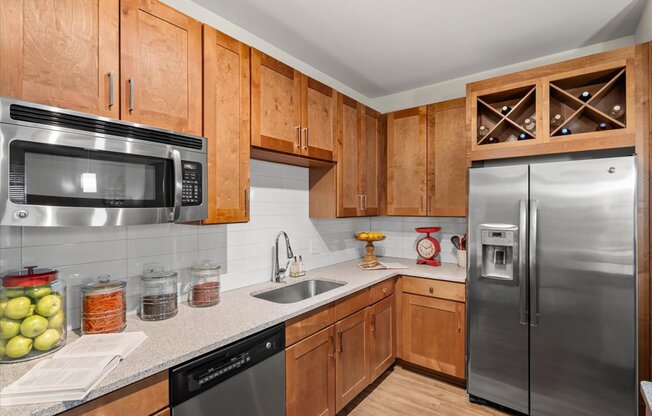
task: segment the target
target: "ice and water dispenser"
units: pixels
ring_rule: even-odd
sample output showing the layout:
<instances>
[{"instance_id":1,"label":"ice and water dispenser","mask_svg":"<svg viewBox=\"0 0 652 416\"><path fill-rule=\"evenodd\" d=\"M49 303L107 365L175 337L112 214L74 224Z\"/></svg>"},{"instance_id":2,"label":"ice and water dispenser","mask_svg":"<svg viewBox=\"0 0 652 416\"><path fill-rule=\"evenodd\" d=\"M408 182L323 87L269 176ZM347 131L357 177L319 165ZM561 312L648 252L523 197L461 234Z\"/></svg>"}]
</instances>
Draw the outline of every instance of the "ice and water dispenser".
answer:
<instances>
[{"instance_id":1,"label":"ice and water dispenser","mask_svg":"<svg viewBox=\"0 0 652 416\"><path fill-rule=\"evenodd\" d=\"M481 260L482 264L482 276L486 278L505 280L514 280L514 274L517 267L517 237L518 227L511 225L506 225L482 224L480 227L481 250L482 256Z\"/></svg>"}]
</instances>

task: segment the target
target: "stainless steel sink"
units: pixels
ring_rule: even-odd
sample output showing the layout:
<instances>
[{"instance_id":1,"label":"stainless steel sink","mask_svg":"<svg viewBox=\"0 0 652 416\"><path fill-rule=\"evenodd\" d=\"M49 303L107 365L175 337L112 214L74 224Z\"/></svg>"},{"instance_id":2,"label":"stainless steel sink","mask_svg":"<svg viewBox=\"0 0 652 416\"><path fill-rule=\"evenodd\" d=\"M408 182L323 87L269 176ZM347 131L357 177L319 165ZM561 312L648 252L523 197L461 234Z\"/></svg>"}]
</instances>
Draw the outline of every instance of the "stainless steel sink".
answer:
<instances>
[{"instance_id":1,"label":"stainless steel sink","mask_svg":"<svg viewBox=\"0 0 652 416\"><path fill-rule=\"evenodd\" d=\"M253 295L254 297L277 303L295 303L318 295L347 284L315 279L313 280L309 280L261 293Z\"/></svg>"}]
</instances>

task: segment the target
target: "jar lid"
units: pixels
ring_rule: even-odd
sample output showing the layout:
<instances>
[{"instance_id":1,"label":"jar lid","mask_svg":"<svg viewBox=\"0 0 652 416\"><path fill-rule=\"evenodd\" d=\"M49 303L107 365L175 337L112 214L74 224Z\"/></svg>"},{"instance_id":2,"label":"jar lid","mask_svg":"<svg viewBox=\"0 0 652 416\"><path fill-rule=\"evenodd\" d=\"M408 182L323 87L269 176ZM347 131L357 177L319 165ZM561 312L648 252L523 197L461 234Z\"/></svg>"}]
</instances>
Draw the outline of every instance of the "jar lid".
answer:
<instances>
[{"instance_id":1,"label":"jar lid","mask_svg":"<svg viewBox=\"0 0 652 416\"><path fill-rule=\"evenodd\" d=\"M89 283L81 287L81 291L84 293L90 293L94 294L109 293L119 290L121 290L126 287L126 281L116 280L110 280L110 275L104 275L99 277L98 282Z\"/></svg>"},{"instance_id":2,"label":"jar lid","mask_svg":"<svg viewBox=\"0 0 652 416\"><path fill-rule=\"evenodd\" d=\"M49 283L57 279L58 275L58 271L54 269L44 268L38 268L38 266L26 266L23 270L19 270L7 273L3 277L3 287L24 287L40 285Z\"/></svg>"},{"instance_id":3,"label":"jar lid","mask_svg":"<svg viewBox=\"0 0 652 416\"><path fill-rule=\"evenodd\" d=\"M158 270L152 270L147 272L146 272L141 276L141 280L149 281L153 281L159 279L176 278L178 273L174 271Z\"/></svg>"},{"instance_id":4,"label":"jar lid","mask_svg":"<svg viewBox=\"0 0 652 416\"><path fill-rule=\"evenodd\" d=\"M215 263L212 263L210 260L206 259L198 263L194 264L193 265L191 269L196 271L213 270L220 270L221 266Z\"/></svg>"}]
</instances>

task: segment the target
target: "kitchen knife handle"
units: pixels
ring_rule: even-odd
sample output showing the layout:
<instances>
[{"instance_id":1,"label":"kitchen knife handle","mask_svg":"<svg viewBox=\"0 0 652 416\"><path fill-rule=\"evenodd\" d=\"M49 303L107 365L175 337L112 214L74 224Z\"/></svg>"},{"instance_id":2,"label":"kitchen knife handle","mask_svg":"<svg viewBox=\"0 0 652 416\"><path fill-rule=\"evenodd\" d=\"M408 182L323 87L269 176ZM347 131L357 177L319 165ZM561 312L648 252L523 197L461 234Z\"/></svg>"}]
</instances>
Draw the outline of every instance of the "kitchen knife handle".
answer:
<instances>
[{"instance_id":1,"label":"kitchen knife handle","mask_svg":"<svg viewBox=\"0 0 652 416\"><path fill-rule=\"evenodd\" d=\"M527 201L525 200L520 200L519 205L519 229L518 252L518 269L519 289L520 293L519 300L520 323L524 325L528 325L527 318L527 253Z\"/></svg>"},{"instance_id":2,"label":"kitchen knife handle","mask_svg":"<svg viewBox=\"0 0 652 416\"><path fill-rule=\"evenodd\" d=\"M538 325L539 321L538 298L538 287L537 264L537 238L538 204L538 200L530 200L529 213L529 231L530 235L529 248L529 266L530 288L530 325L534 327Z\"/></svg>"}]
</instances>

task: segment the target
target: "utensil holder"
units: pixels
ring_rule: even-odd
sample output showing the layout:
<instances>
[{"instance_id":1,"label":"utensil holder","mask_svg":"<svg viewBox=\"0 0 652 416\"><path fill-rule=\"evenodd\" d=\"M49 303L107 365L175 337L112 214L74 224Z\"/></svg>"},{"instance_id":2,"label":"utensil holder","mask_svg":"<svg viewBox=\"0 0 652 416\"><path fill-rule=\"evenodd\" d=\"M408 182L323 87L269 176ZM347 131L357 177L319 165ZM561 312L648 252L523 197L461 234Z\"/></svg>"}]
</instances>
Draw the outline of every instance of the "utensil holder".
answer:
<instances>
[{"instance_id":1,"label":"utensil holder","mask_svg":"<svg viewBox=\"0 0 652 416\"><path fill-rule=\"evenodd\" d=\"M462 268L466 268L467 258L467 251L458 249L457 252L457 263L458 267Z\"/></svg>"}]
</instances>

